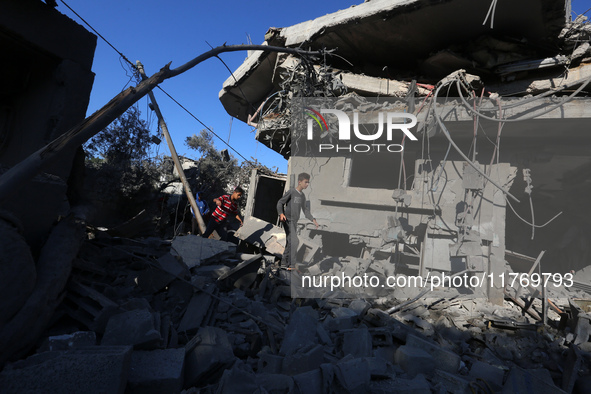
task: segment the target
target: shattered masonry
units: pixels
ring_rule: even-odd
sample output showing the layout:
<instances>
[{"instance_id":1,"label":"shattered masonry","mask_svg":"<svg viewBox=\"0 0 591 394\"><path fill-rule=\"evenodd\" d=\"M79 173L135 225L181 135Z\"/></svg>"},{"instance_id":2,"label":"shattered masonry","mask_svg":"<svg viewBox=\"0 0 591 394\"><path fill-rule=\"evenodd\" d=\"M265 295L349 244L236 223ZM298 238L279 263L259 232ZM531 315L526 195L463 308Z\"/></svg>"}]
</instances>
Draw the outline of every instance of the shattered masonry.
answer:
<instances>
[{"instance_id":1,"label":"shattered masonry","mask_svg":"<svg viewBox=\"0 0 591 394\"><path fill-rule=\"evenodd\" d=\"M467 393L472 392L583 393L591 391L591 278L589 242L589 108L583 97L591 74L590 45L591 29L583 16L570 22L570 1L536 0L497 4L460 0L440 2L372 0L317 19L282 29L270 28L265 37L267 44L336 49L339 56L303 61L292 56L254 52L224 85L219 98L230 114L257 127L257 140L290 159L288 176L252 171L244 224L235 234L239 244L187 235L168 240L133 236L147 225L142 214L114 229L100 229L70 216L36 234L21 230L18 209L0 212L0 231L3 235L2 272L14 272L5 262L18 263L25 286L10 277L7 282L26 291L0 298L0 392L270 393L415 392ZM298 157L290 135L291 105L295 96L339 98L343 103L372 109L366 97L387 97L419 117L420 145L406 144L403 162L359 163L350 155L316 158ZM531 282L490 288L478 297L469 297L470 288L451 296L408 286L386 291L350 293L338 291L318 297L293 298L293 282L299 275L277 271L275 262L285 247L285 234L277 224L275 203L303 170L312 174L313 184L306 192L320 229L303 221L299 225L301 274L324 275L332 274L425 277L430 274L500 274L574 273L573 286L536 286ZM502 112L506 119L555 105L564 98L560 110L519 122L494 122L484 119ZM5 44L11 21L28 7L47 6L33 1L23 9L14 2L0 18L0 39ZM65 163L58 177L47 173L35 180L46 189L64 191ZM535 209L537 227L525 224L511 211L531 220L529 196ZM77 75L89 89L90 64L78 59L84 66ZM457 93L462 93L480 114L476 119ZM384 177L370 178L367 171L378 163ZM47 20L61 18L49 7L40 9ZM19 159L0 156L3 165L17 163ZM61 122L74 122L75 116L62 114ZM57 68L71 70L73 65L65 60ZM58 210L38 204L50 216ZM89 35L72 26L73 35ZM460 149L449 148L452 140Z\"/></svg>"}]
</instances>

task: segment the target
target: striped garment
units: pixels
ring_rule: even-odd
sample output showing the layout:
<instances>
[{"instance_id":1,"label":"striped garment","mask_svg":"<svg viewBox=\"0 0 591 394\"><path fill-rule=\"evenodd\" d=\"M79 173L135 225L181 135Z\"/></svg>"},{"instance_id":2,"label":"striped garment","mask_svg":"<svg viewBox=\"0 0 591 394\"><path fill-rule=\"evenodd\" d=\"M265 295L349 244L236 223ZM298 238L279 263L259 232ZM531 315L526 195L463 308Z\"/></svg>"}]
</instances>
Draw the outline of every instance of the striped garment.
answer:
<instances>
[{"instance_id":1,"label":"striped garment","mask_svg":"<svg viewBox=\"0 0 591 394\"><path fill-rule=\"evenodd\" d=\"M237 215L238 213L238 203L232 201L230 195L223 195L217 198L221 201L221 205L216 208L212 214L212 218L217 222L221 222L226 219L228 215L232 213L232 214Z\"/></svg>"}]
</instances>

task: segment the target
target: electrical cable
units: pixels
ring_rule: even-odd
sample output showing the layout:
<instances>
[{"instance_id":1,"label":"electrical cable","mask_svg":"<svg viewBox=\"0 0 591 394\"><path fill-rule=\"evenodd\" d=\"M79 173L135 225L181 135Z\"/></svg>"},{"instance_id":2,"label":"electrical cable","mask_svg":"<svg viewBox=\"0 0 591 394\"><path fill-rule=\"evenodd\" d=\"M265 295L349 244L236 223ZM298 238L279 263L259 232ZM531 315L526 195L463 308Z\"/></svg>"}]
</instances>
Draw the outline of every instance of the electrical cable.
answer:
<instances>
[{"instance_id":1,"label":"electrical cable","mask_svg":"<svg viewBox=\"0 0 591 394\"><path fill-rule=\"evenodd\" d=\"M491 4L488 11L484 21L483 21L482 25L485 25L490 15L491 20L490 24L490 28L493 29L494 22L494 18L497 2L497 0L492 0Z\"/></svg>"},{"instance_id":2,"label":"electrical cable","mask_svg":"<svg viewBox=\"0 0 591 394\"><path fill-rule=\"evenodd\" d=\"M537 225L529 222L525 219L520 216L515 210L508 199L506 198L505 198L509 206L515 215L526 224L535 228L542 228L544 227L553 221L563 213L563 211L562 211L557 214L552 218L542 225Z\"/></svg>"},{"instance_id":3,"label":"electrical cable","mask_svg":"<svg viewBox=\"0 0 591 394\"><path fill-rule=\"evenodd\" d=\"M159 86L156 86L166 95L181 108L185 111L198 122L227 146L233 151L237 154L245 161L249 163L253 164L251 160L246 159L242 154L235 149L222 138L213 131L210 127L205 124L179 102L175 99L168 93Z\"/></svg>"},{"instance_id":4,"label":"electrical cable","mask_svg":"<svg viewBox=\"0 0 591 394\"><path fill-rule=\"evenodd\" d=\"M456 145L443 122L441 118L434 107L434 115L438 123L441 128L443 133L450 143L463 159L479 173L485 178L489 180L492 184L505 194L513 199L519 203L520 201L506 190L499 185L490 177L485 173L468 158L460 148ZM453 81L449 81L441 84L437 89L434 95L434 106L436 105L437 98L441 89L445 86L451 83Z\"/></svg>"},{"instance_id":5,"label":"electrical cable","mask_svg":"<svg viewBox=\"0 0 591 394\"><path fill-rule=\"evenodd\" d=\"M558 108L570 101L591 82L591 76L585 80L585 81L581 86L570 95L556 104L550 105L550 107L540 112L522 116L521 117L501 118L503 119L494 118L490 117L472 109L466 98L462 95L461 90L460 80L458 77L456 80L458 90L458 94L460 98L463 102L468 111L485 119L498 122L515 122L532 119L550 112L557 108ZM446 84L451 82L449 80Z\"/></svg>"},{"instance_id":6,"label":"electrical cable","mask_svg":"<svg viewBox=\"0 0 591 394\"><path fill-rule=\"evenodd\" d=\"M159 86L156 86L174 102L178 105L210 132L221 141L226 145L239 156L248 163L253 164L250 160L246 159L243 155L234 148L227 143L209 127L200 120L163 89ZM128 63L134 70L138 70L135 64L134 64L121 52L94 28L83 18L67 4L64 0L60 0L63 4L81 20L96 34L116 52L118 53L120 57ZM223 64L227 66L222 60Z\"/></svg>"},{"instance_id":7,"label":"electrical cable","mask_svg":"<svg viewBox=\"0 0 591 394\"><path fill-rule=\"evenodd\" d=\"M136 67L123 53L118 50L106 39L95 29L83 18L67 4L64 0L60 0L63 4L81 20L98 36L104 41L114 50L128 63L135 69Z\"/></svg>"}]
</instances>

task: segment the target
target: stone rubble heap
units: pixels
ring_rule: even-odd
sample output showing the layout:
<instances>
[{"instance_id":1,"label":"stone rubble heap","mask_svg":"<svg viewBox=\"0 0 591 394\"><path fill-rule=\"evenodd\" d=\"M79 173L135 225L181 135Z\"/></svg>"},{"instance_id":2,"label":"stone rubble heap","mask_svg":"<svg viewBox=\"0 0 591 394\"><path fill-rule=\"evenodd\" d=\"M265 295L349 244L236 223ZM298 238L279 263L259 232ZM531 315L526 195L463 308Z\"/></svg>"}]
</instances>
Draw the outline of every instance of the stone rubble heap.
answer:
<instances>
[{"instance_id":1,"label":"stone rubble heap","mask_svg":"<svg viewBox=\"0 0 591 394\"><path fill-rule=\"evenodd\" d=\"M576 345L567 339L568 329L558 325L560 315L552 314L549 326L533 324L516 305L507 301L501 308L480 299L421 299L390 315L384 311L400 300L291 299L289 282L273 274L273 256L237 253L235 244L186 235L171 242L153 238L142 240L102 237L87 241L75 262L66 293L51 326L35 354L7 365L0 374L0 392L5 393L106 392L177 393L432 393L528 393L591 392L591 342Z\"/></svg>"}]
</instances>

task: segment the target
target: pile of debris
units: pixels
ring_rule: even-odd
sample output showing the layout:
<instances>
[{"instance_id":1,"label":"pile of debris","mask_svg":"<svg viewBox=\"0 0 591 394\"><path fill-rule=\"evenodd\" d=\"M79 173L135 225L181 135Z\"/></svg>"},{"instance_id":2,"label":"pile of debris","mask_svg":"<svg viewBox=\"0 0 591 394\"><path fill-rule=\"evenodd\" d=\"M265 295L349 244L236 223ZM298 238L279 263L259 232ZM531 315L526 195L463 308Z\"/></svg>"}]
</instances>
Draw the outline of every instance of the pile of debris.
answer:
<instances>
[{"instance_id":1,"label":"pile of debris","mask_svg":"<svg viewBox=\"0 0 591 394\"><path fill-rule=\"evenodd\" d=\"M563 329L532 324L519 307L507 302L502 308L477 299L423 299L419 302L401 304L391 316L383 310L395 300L380 301L329 299L291 299L289 282L273 274L274 255L239 253L235 244L188 235L169 241L152 238L140 240L102 236L85 242L74 264L63 301L35 355L6 366L0 374L1 392L155 392L219 393L254 392L284 393L363 392L549 392L590 392L591 344L587 342L577 346L566 341Z\"/></svg>"}]
</instances>

